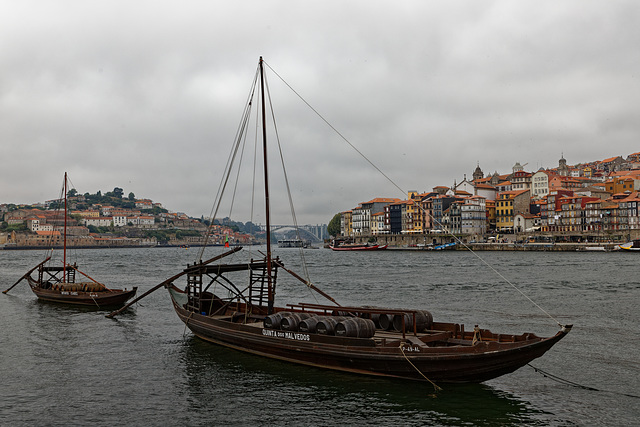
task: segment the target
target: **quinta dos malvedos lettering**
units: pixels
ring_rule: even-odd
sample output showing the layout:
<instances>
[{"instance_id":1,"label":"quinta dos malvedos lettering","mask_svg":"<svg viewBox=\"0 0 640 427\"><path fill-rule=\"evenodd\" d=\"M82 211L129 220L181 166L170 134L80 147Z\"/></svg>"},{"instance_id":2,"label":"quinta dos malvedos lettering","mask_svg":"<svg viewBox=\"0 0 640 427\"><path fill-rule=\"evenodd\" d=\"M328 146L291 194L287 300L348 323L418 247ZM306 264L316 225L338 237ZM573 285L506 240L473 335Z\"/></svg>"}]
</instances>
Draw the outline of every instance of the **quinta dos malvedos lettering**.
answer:
<instances>
[{"instance_id":1,"label":"quinta dos malvedos lettering","mask_svg":"<svg viewBox=\"0 0 640 427\"><path fill-rule=\"evenodd\" d=\"M263 329L262 332L263 335L272 337L289 339L301 341L310 341L310 337L308 334L304 334L286 331L282 331L266 329Z\"/></svg>"}]
</instances>

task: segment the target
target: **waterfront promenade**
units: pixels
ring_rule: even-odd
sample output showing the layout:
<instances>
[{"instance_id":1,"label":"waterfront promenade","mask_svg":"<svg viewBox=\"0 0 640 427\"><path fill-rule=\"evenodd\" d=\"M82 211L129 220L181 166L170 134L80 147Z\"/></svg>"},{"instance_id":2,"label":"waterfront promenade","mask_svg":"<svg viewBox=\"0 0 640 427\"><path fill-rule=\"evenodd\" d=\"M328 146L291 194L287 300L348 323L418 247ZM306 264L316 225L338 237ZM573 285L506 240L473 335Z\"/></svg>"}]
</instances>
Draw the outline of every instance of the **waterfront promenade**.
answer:
<instances>
[{"instance_id":1,"label":"waterfront promenade","mask_svg":"<svg viewBox=\"0 0 640 427\"><path fill-rule=\"evenodd\" d=\"M464 251L468 250L479 251L567 251L604 252L619 251L618 247L619 243L523 243L468 243L464 244L458 244L449 247L443 250L460 250ZM434 250L434 246L389 246L386 250L404 250L409 251Z\"/></svg>"},{"instance_id":2,"label":"waterfront promenade","mask_svg":"<svg viewBox=\"0 0 640 427\"><path fill-rule=\"evenodd\" d=\"M390 234L372 236L366 235L350 237L355 244L362 244L373 241L380 245L388 245L389 250L429 250L452 243L457 243L445 249L450 250L499 251L599 251L604 252L618 250L618 245L636 239L640 239L639 230L628 230L628 232L604 235L557 233L530 233L487 235L483 236L453 235L441 233L437 234L409 235L394 235Z\"/></svg>"}]
</instances>

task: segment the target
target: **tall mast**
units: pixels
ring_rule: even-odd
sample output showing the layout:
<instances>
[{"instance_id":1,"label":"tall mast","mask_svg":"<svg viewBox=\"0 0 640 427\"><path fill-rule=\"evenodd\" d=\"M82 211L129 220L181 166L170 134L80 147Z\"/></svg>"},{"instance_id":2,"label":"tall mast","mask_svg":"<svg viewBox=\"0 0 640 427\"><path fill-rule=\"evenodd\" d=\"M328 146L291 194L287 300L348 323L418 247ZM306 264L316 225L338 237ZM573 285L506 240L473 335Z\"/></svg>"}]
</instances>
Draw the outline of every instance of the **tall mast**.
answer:
<instances>
[{"instance_id":1,"label":"tall mast","mask_svg":"<svg viewBox=\"0 0 640 427\"><path fill-rule=\"evenodd\" d=\"M268 314L273 313L274 300L271 271L272 265L271 240L270 231L270 207L269 196L268 173L267 150L266 116L265 99L264 76L263 60L260 56L259 64L261 91L262 128L263 134L263 154L264 170L266 225L266 234L267 252L266 261L268 292Z\"/></svg>"},{"instance_id":2,"label":"tall mast","mask_svg":"<svg viewBox=\"0 0 640 427\"><path fill-rule=\"evenodd\" d=\"M67 221L67 172L65 172L64 179L63 187L64 205L64 218L63 241L63 281L68 283L67 277L66 260L66 253Z\"/></svg>"}]
</instances>

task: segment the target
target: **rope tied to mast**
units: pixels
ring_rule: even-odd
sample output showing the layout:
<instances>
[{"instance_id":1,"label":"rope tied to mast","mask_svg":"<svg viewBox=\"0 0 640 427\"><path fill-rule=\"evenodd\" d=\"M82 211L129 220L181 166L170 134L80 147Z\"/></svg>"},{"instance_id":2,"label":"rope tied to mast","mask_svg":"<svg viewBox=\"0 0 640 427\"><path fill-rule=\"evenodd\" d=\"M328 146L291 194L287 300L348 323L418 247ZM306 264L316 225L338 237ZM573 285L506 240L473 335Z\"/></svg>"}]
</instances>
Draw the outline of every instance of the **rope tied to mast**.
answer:
<instances>
[{"instance_id":1,"label":"rope tied to mast","mask_svg":"<svg viewBox=\"0 0 640 427\"><path fill-rule=\"evenodd\" d=\"M404 190L391 178L386 174L371 160L364 154L323 116L282 77L267 63L263 62L295 95L333 131L372 167L377 171L390 183L404 195L409 193ZM563 331L567 325L562 324L548 312L535 302L520 289L494 268L460 239L451 232L448 232L457 242L468 250L495 274L498 276L557 324ZM422 212L430 217L437 225L442 226L442 224L435 218L423 207L411 197L411 202Z\"/></svg>"}]
</instances>

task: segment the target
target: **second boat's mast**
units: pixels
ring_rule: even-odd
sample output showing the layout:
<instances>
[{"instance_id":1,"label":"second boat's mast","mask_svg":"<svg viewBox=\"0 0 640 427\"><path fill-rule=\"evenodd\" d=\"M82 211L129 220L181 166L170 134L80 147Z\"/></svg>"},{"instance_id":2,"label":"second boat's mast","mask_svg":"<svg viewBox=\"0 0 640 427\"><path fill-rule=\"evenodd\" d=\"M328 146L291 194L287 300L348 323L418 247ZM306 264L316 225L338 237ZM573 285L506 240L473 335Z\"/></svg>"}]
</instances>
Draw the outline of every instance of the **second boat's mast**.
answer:
<instances>
[{"instance_id":1,"label":"second boat's mast","mask_svg":"<svg viewBox=\"0 0 640 427\"><path fill-rule=\"evenodd\" d=\"M63 187L64 207L64 217L63 240L63 282L68 283L67 277L66 250L66 246L67 240L66 242L67 232L67 174L65 171Z\"/></svg>"}]
</instances>

